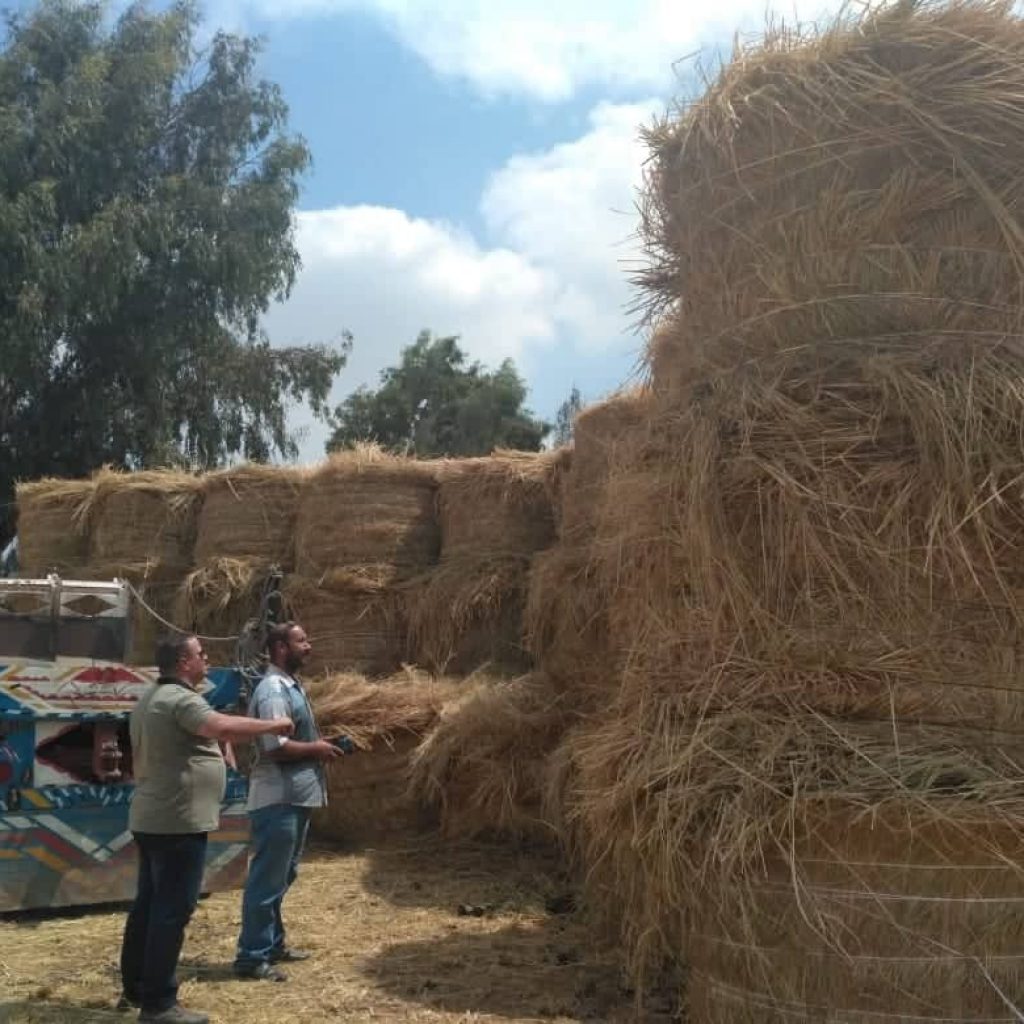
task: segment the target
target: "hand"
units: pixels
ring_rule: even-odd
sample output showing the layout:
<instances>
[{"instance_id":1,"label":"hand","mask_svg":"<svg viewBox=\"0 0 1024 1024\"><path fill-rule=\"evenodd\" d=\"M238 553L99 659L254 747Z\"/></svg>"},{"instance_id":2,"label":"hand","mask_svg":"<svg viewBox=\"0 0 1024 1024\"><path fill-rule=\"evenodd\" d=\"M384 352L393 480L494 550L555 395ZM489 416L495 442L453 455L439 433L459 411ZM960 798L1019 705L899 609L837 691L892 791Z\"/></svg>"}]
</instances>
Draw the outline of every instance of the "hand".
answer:
<instances>
[{"instance_id":1,"label":"hand","mask_svg":"<svg viewBox=\"0 0 1024 1024\"><path fill-rule=\"evenodd\" d=\"M269 719L270 734L281 736L289 736L293 735L295 727L291 718L287 717Z\"/></svg>"},{"instance_id":2,"label":"hand","mask_svg":"<svg viewBox=\"0 0 1024 1024\"><path fill-rule=\"evenodd\" d=\"M322 739L314 742L314 756L323 761L327 761L344 756L343 751L330 741Z\"/></svg>"}]
</instances>

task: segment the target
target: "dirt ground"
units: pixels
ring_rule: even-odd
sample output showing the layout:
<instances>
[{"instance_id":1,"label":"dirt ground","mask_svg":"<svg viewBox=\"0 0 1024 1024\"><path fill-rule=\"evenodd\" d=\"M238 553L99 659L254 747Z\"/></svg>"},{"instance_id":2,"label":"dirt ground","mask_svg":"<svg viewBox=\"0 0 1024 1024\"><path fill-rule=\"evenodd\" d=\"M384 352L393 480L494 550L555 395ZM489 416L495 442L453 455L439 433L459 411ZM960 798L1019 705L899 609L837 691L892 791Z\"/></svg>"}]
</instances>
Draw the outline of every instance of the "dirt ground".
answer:
<instances>
[{"instance_id":1,"label":"dirt ground","mask_svg":"<svg viewBox=\"0 0 1024 1024\"><path fill-rule=\"evenodd\" d=\"M566 909L565 888L555 862L540 854L491 845L454 847L428 840L417 845L347 853L316 846L307 853L301 876L284 904L290 942L314 953L310 961L290 966L286 984L237 981L229 973L239 921L239 893L221 893L202 900L190 926L179 972L182 1004L208 1012L216 1023L268 1024L282 1020L360 1022L550 1022L604 1021L658 1023L672 1020L666 1006L637 1009L611 953L596 950L582 914ZM118 992L117 957L125 907L84 912L0 917L0 1022L44 1024L132 1020L135 1016L114 1011Z\"/></svg>"}]
</instances>

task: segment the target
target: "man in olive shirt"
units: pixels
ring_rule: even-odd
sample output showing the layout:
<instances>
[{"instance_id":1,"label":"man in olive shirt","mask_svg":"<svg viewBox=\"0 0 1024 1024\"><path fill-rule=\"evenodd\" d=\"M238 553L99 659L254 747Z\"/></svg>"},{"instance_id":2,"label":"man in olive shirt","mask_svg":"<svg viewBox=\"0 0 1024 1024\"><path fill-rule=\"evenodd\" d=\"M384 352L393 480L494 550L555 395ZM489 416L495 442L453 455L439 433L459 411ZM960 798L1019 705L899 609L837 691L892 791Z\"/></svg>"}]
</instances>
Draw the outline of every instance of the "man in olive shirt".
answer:
<instances>
[{"instance_id":1,"label":"man in olive shirt","mask_svg":"<svg viewBox=\"0 0 1024 1024\"><path fill-rule=\"evenodd\" d=\"M208 835L218 828L227 772L218 743L265 735L289 736L295 727L289 717L265 720L228 716L215 712L197 691L206 674L206 656L197 637L188 635L162 641L157 648L158 681L143 694L129 718L136 786L128 821L140 853L137 896L126 923L121 954L122 1004L141 1006L139 1021L173 1024L206 1024L208 1016L186 1010L177 1003L176 970L186 927L199 900Z\"/></svg>"}]
</instances>

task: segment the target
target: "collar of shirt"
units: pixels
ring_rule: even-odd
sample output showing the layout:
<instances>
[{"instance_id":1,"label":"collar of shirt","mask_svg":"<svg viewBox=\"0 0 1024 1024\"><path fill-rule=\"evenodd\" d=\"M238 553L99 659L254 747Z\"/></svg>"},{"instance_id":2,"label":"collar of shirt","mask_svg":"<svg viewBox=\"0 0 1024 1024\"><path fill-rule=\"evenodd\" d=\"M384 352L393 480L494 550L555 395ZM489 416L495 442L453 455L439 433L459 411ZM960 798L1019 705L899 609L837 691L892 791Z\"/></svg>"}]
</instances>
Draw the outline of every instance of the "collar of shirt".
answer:
<instances>
[{"instance_id":1,"label":"collar of shirt","mask_svg":"<svg viewBox=\"0 0 1024 1024\"><path fill-rule=\"evenodd\" d=\"M288 673L276 666L270 666L267 670L266 675L275 677L281 680L289 688L301 687L297 679Z\"/></svg>"}]
</instances>

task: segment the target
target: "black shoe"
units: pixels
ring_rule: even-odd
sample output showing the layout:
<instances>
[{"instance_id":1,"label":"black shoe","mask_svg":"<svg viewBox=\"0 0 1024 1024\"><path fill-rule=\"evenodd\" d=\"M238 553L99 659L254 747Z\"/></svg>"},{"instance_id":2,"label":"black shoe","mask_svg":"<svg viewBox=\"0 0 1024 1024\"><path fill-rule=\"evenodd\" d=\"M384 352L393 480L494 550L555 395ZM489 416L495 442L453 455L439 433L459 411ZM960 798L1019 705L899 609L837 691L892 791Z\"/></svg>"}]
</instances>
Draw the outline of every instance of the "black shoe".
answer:
<instances>
[{"instance_id":1,"label":"black shoe","mask_svg":"<svg viewBox=\"0 0 1024 1024\"><path fill-rule=\"evenodd\" d=\"M311 953L307 951L290 947L285 947L274 951L270 955L270 963L273 964L284 962L300 962L310 959Z\"/></svg>"},{"instance_id":2,"label":"black shoe","mask_svg":"<svg viewBox=\"0 0 1024 1024\"><path fill-rule=\"evenodd\" d=\"M278 982L287 982L287 974L268 962L259 962L254 964L235 964L233 969L236 977L246 980L254 980Z\"/></svg>"},{"instance_id":3,"label":"black shoe","mask_svg":"<svg viewBox=\"0 0 1024 1024\"><path fill-rule=\"evenodd\" d=\"M141 1024L210 1024L208 1015L188 1010L178 1004L159 1012L147 1011L140 1012L138 1019Z\"/></svg>"},{"instance_id":4,"label":"black shoe","mask_svg":"<svg viewBox=\"0 0 1024 1024\"><path fill-rule=\"evenodd\" d=\"M130 997L122 993L115 1006L115 1010L119 1012L125 1012L132 1009L138 1009L141 1005L139 1000Z\"/></svg>"}]
</instances>

